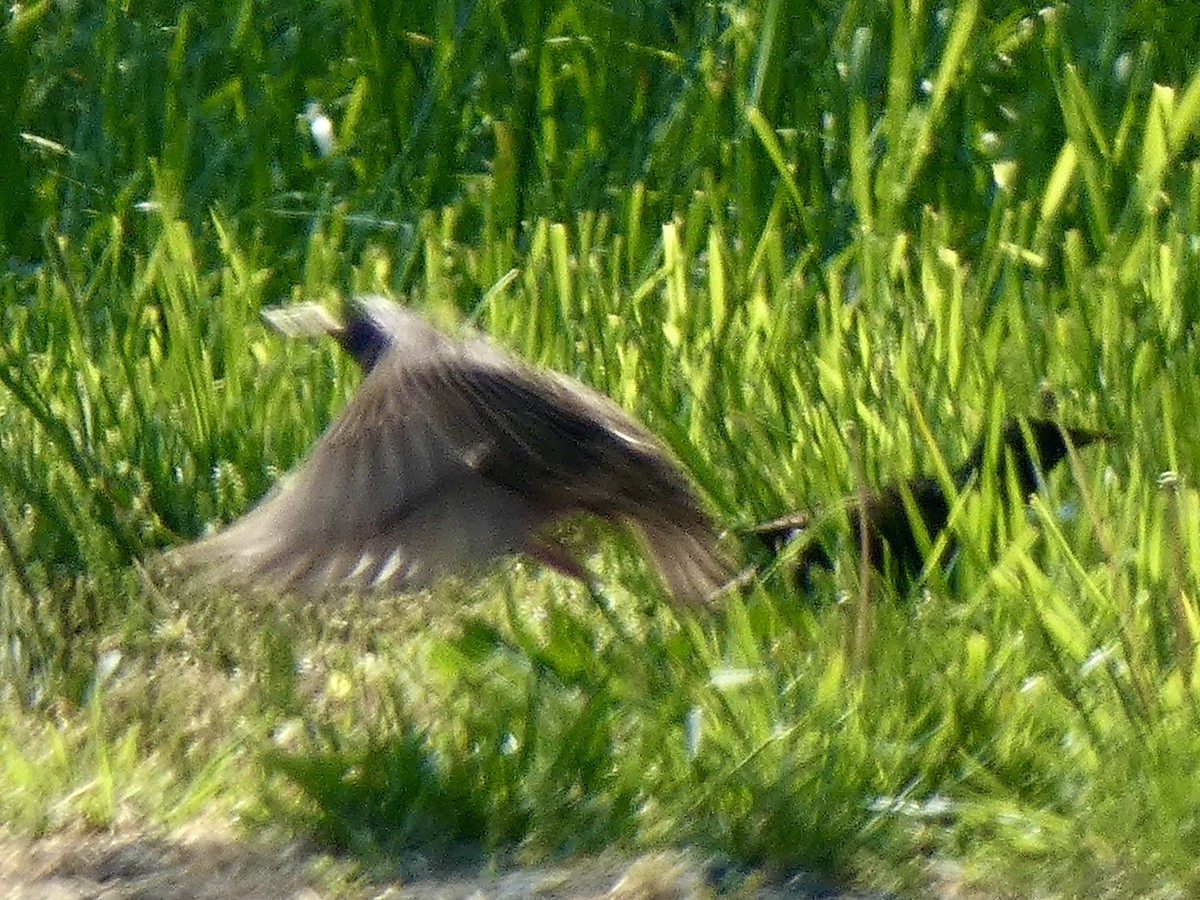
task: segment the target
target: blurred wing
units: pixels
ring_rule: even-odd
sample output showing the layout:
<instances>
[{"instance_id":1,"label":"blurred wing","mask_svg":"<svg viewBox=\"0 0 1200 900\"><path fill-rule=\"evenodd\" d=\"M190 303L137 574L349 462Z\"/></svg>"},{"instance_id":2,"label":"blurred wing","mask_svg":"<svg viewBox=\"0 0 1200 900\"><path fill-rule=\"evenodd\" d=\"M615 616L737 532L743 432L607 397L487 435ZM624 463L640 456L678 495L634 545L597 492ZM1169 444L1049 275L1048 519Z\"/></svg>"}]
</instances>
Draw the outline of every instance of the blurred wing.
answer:
<instances>
[{"instance_id":1,"label":"blurred wing","mask_svg":"<svg viewBox=\"0 0 1200 900\"><path fill-rule=\"evenodd\" d=\"M184 568L205 567L212 581L241 589L263 584L310 593L334 587L408 589L422 588L441 575L467 573L498 555L519 551L537 516L521 494L480 476L470 461L482 451L471 429L446 429L438 418L440 408L427 376L431 356L418 352L410 365L395 365L372 374L294 474L268 494L254 509L217 534L176 551L172 561Z\"/></svg>"},{"instance_id":2,"label":"blurred wing","mask_svg":"<svg viewBox=\"0 0 1200 900\"><path fill-rule=\"evenodd\" d=\"M531 371L478 339L464 344L456 356L443 358L440 367L425 374L437 383L428 387L428 397L436 397L438 426L451 444L460 448L476 472L501 486L528 495L535 504L556 514L583 510L610 519L626 520L635 528L676 601L698 603L717 592L728 580L728 571L708 517L681 469L641 425L601 394L566 376Z\"/></svg>"},{"instance_id":3,"label":"blurred wing","mask_svg":"<svg viewBox=\"0 0 1200 900\"><path fill-rule=\"evenodd\" d=\"M699 507L686 477L653 436L609 399L575 380L558 374L532 371L496 350L482 340L468 342L456 357L445 359L436 376L440 423L452 440L488 450L477 462L481 472L505 485L530 492L549 505L578 507L602 515L638 515L642 510L664 504Z\"/></svg>"}]
</instances>

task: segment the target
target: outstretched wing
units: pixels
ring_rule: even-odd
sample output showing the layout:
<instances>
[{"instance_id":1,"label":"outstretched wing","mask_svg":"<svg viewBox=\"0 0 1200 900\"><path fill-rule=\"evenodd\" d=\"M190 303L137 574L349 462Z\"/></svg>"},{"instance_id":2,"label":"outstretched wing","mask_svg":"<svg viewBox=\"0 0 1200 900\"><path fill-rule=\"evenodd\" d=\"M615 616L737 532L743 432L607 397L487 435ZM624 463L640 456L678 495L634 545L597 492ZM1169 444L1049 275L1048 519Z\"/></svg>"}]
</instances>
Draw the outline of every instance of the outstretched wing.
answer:
<instances>
[{"instance_id":1,"label":"outstretched wing","mask_svg":"<svg viewBox=\"0 0 1200 900\"><path fill-rule=\"evenodd\" d=\"M536 506L554 515L582 511L630 524L640 536L674 599L684 603L698 603L718 591L729 578L711 522L683 471L644 428L603 395L564 375L535 372L479 339L455 346L456 352L425 373L430 380L429 397L436 400L438 429L469 459L474 470L504 488L527 495ZM392 354L382 365L404 367L403 358Z\"/></svg>"},{"instance_id":2,"label":"outstretched wing","mask_svg":"<svg viewBox=\"0 0 1200 900\"><path fill-rule=\"evenodd\" d=\"M484 477L471 465L478 452L465 430L446 427L437 397L441 361L455 346L414 316L392 353L405 353L404 364L373 372L298 468L244 516L216 534L175 551L170 557L179 568L204 570L213 582L243 589L263 584L310 593L336 588L415 590L443 575L468 573L498 555L519 552L538 515L523 495Z\"/></svg>"},{"instance_id":3,"label":"outstretched wing","mask_svg":"<svg viewBox=\"0 0 1200 900\"><path fill-rule=\"evenodd\" d=\"M579 510L628 521L641 532L672 593L681 601L696 601L719 588L725 573L710 524L684 476L648 433L607 399L571 379L534 372L483 341L457 342L443 336L419 317L396 306L386 325L390 344L345 410L324 434L289 482L273 491L255 509L223 531L176 553L183 566L207 565L220 582L240 587L266 581L290 588L310 591L334 586L416 588L443 574L466 572L496 556L520 551L532 530L547 519Z\"/></svg>"}]
</instances>

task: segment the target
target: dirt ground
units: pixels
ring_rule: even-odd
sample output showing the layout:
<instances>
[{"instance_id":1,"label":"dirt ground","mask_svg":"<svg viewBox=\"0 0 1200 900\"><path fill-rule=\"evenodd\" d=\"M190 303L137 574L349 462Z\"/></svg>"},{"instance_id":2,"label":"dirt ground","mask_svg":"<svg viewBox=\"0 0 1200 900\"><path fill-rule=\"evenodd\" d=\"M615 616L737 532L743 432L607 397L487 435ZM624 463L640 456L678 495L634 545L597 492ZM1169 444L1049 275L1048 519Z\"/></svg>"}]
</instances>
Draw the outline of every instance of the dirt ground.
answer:
<instances>
[{"instance_id":1,"label":"dirt ground","mask_svg":"<svg viewBox=\"0 0 1200 900\"><path fill-rule=\"evenodd\" d=\"M769 885L764 878L738 876L736 885L714 884L711 867L679 853L652 854L640 857L596 857L560 865L498 873L427 871L408 881L383 883L338 878L338 863L299 842L271 846L256 845L228 834L192 830L158 838L144 833L112 834L64 834L32 840L0 835L0 900L102 900L166 898L244 898L248 900L318 900L327 896L397 900L601 900L702 900L727 896L741 900L837 900L866 899L866 895L842 894L801 877Z\"/></svg>"}]
</instances>

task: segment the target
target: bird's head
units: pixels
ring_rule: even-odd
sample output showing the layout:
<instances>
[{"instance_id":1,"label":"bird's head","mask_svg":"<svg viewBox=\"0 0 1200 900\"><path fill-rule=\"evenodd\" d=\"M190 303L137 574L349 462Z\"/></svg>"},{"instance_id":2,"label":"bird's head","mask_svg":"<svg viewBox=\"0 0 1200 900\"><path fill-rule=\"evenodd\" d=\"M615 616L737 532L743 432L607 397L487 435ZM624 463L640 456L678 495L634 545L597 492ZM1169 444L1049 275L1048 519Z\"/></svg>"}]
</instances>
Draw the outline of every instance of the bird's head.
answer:
<instances>
[{"instance_id":1,"label":"bird's head","mask_svg":"<svg viewBox=\"0 0 1200 900\"><path fill-rule=\"evenodd\" d=\"M287 337L331 335L355 360L366 374L370 372L385 354L398 342L423 339L429 330L413 313L382 295L371 294L353 297L344 304L342 321L338 321L322 305L315 303L302 303L266 309L262 312L263 319L276 331Z\"/></svg>"},{"instance_id":2,"label":"bird's head","mask_svg":"<svg viewBox=\"0 0 1200 900\"><path fill-rule=\"evenodd\" d=\"M362 295L351 298L345 305L344 322L334 336L345 350L357 361L365 373L369 373L390 348L408 320L408 314L397 304L379 295Z\"/></svg>"}]
</instances>

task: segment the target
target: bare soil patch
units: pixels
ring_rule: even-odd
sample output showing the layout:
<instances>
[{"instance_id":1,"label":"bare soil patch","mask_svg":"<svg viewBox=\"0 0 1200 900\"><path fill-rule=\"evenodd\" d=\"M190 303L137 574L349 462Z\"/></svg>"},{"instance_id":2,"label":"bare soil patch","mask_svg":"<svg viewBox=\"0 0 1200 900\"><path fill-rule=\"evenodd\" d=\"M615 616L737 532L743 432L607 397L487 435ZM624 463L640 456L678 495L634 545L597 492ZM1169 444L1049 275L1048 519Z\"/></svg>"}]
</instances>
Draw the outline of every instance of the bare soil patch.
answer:
<instances>
[{"instance_id":1,"label":"bare soil patch","mask_svg":"<svg viewBox=\"0 0 1200 900\"><path fill-rule=\"evenodd\" d=\"M297 840L283 844L254 843L223 830L192 828L164 837L141 832L59 834L32 840L0 835L0 900L122 900L162 898L273 900L319 900L327 897L402 900L596 900L699 900L722 897L763 900L849 900L862 894L839 894L802 877L775 884L755 875L737 879L736 887L714 884L711 867L683 853L657 853L637 857L606 855L555 865L497 873L462 870L421 872L417 877L382 883L348 876L350 867Z\"/></svg>"}]
</instances>

